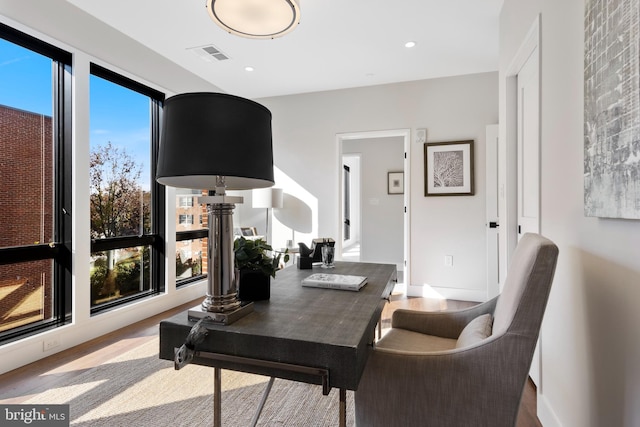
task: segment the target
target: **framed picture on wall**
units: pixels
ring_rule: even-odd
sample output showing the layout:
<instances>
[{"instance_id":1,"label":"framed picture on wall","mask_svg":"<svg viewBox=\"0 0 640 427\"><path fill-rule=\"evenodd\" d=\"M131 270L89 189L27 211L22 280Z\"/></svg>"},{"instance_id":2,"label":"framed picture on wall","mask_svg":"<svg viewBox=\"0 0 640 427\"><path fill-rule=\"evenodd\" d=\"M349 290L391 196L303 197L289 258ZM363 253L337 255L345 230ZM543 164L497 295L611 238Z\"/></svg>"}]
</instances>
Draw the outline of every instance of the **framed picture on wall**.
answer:
<instances>
[{"instance_id":1,"label":"framed picture on wall","mask_svg":"<svg viewBox=\"0 0 640 427\"><path fill-rule=\"evenodd\" d=\"M241 227L241 230L242 236L248 237L246 236L257 236L257 231L256 227Z\"/></svg>"},{"instance_id":2,"label":"framed picture on wall","mask_svg":"<svg viewBox=\"0 0 640 427\"><path fill-rule=\"evenodd\" d=\"M474 165L473 140L458 141L433 143L424 143L425 196L447 196L474 195Z\"/></svg>"},{"instance_id":3,"label":"framed picture on wall","mask_svg":"<svg viewBox=\"0 0 640 427\"><path fill-rule=\"evenodd\" d=\"M404 172L388 172L388 194L404 194Z\"/></svg>"}]
</instances>

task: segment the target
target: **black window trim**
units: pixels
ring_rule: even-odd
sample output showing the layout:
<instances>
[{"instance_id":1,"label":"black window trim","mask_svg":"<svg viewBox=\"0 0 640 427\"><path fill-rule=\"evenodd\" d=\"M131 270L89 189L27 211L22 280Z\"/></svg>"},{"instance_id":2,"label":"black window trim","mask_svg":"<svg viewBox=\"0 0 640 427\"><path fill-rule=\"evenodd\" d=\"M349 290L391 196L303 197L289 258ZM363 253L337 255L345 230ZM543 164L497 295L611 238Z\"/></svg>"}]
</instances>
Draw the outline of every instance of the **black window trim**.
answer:
<instances>
[{"instance_id":1,"label":"black window trim","mask_svg":"<svg viewBox=\"0 0 640 427\"><path fill-rule=\"evenodd\" d=\"M13 28L3 23L0 23L0 37L15 44L50 58L55 61L70 66L72 63L73 54L30 35Z\"/></svg>"},{"instance_id":2,"label":"black window trim","mask_svg":"<svg viewBox=\"0 0 640 427\"><path fill-rule=\"evenodd\" d=\"M54 296L51 318L39 321L0 333L0 344L13 341L70 323L72 319L72 224L71 220L72 204L72 113L71 102L72 74L71 70L72 54L66 51L13 28L0 22L0 38L47 57L54 62L52 77L52 96L54 100L52 126L54 155L53 178L54 200L54 229L53 242L45 244L0 248L0 265L36 261L49 259L53 261L52 282Z\"/></svg>"},{"instance_id":3,"label":"black window trim","mask_svg":"<svg viewBox=\"0 0 640 427\"><path fill-rule=\"evenodd\" d=\"M91 253L117 249L144 246L150 246L151 265L150 270L151 289L132 296L122 298L90 307L91 316L96 315L141 299L158 295L165 291L165 249L166 235L165 228L166 194L165 187L152 179L151 188L151 195L152 203L151 216L152 229L150 234L134 236L121 236L112 238L96 239L91 239ZM150 117L151 161L150 174L153 179L156 175L157 163L162 115L162 108L165 98L165 94L127 77L94 63L90 63L90 74L139 93L150 98Z\"/></svg>"},{"instance_id":4,"label":"black window trim","mask_svg":"<svg viewBox=\"0 0 640 427\"><path fill-rule=\"evenodd\" d=\"M176 241L193 240L203 238L208 238L208 229L199 229L195 230L181 231L176 232Z\"/></svg>"},{"instance_id":5,"label":"black window trim","mask_svg":"<svg viewBox=\"0 0 640 427\"><path fill-rule=\"evenodd\" d=\"M42 244L26 246L8 247L0 248L0 265L6 265L25 262L37 261L47 259L52 259L58 256L63 245L58 243L52 243L48 244Z\"/></svg>"},{"instance_id":6,"label":"black window trim","mask_svg":"<svg viewBox=\"0 0 640 427\"><path fill-rule=\"evenodd\" d=\"M139 93L147 96L154 100L160 101L162 104L165 99L165 94L130 78L94 63L90 63L90 74L94 75Z\"/></svg>"}]
</instances>

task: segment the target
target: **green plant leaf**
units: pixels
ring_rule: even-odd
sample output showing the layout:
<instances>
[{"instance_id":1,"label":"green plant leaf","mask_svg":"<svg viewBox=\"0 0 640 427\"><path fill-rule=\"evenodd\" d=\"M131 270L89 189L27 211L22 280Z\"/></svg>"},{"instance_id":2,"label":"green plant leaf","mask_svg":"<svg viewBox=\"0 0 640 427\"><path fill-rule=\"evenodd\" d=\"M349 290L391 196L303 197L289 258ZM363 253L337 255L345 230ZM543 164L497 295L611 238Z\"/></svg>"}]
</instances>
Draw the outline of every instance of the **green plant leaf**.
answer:
<instances>
[{"instance_id":1,"label":"green plant leaf","mask_svg":"<svg viewBox=\"0 0 640 427\"><path fill-rule=\"evenodd\" d=\"M277 271L279 270L280 260L283 253L279 252L273 250L272 246L262 239L248 240L241 236L234 241L234 245L235 267L239 269L247 269L256 271L260 271L264 274L275 278ZM289 260L288 250L285 250L285 262Z\"/></svg>"}]
</instances>

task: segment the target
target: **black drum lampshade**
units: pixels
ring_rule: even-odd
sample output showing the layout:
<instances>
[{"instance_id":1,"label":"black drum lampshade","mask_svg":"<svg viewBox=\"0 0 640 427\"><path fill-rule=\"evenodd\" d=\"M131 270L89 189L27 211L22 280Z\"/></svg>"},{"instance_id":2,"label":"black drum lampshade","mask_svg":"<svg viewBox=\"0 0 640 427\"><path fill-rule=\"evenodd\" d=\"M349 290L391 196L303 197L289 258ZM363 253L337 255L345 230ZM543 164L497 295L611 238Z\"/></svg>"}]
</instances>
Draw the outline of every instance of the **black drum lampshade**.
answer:
<instances>
[{"instance_id":1,"label":"black drum lampshade","mask_svg":"<svg viewBox=\"0 0 640 427\"><path fill-rule=\"evenodd\" d=\"M185 93L168 98L165 102L156 177L159 183L173 187L197 189L215 189L218 175L225 177L226 188L230 190L240 190L269 187L274 184L271 119L271 112L265 107L248 99L221 93Z\"/></svg>"}]
</instances>

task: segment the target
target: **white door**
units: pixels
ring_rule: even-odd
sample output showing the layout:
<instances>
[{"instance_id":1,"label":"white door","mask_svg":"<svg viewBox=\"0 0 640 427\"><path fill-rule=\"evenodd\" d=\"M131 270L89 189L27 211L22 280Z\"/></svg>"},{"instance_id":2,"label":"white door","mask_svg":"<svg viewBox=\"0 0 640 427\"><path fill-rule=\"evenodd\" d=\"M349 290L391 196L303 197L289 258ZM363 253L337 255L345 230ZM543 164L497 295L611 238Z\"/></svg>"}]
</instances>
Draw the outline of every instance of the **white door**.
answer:
<instances>
[{"instance_id":1,"label":"white door","mask_svg":"<svg viewBox=\"0 0 640 427\"><path fill-rule=\"evenodd\" d=\"M486 225L487 247L487 299L490 299L498 295L500 291L499 262L499 240L498 187L498 135L499 129L498 125L490 125L486 127Z\"/></svg>"},{"instance_id":2,"label":"white door","mask_svg":"<svg viewBox=\"0 0 640 427\"><path fill-rule=\"evenodd\" d=\"M517 75L517 194L518 239L527 232L540 233L539 221L540 197L540 151L539 128L540 121L539 100L539 79L538 48L535 48ZM540 381L541 361L539 351L540 340L534 354L529 375L534 383L539 387Z\"/></svg>"},{"instance_id":3,"label":"white door","mask_svg":"<svg viewBox=\"0 0 640 427\"><path fill-rule=\"evenodd\" d=\"M538 55L537 47L531 54L519 72L517 78L517 96L518 100L517 125L517 172L518 176L517 193L518 239L526 232L539 233L539 187L540 175L539 158L540 154L539 131L539 76Z\"/></svg>"}]
</instances>

